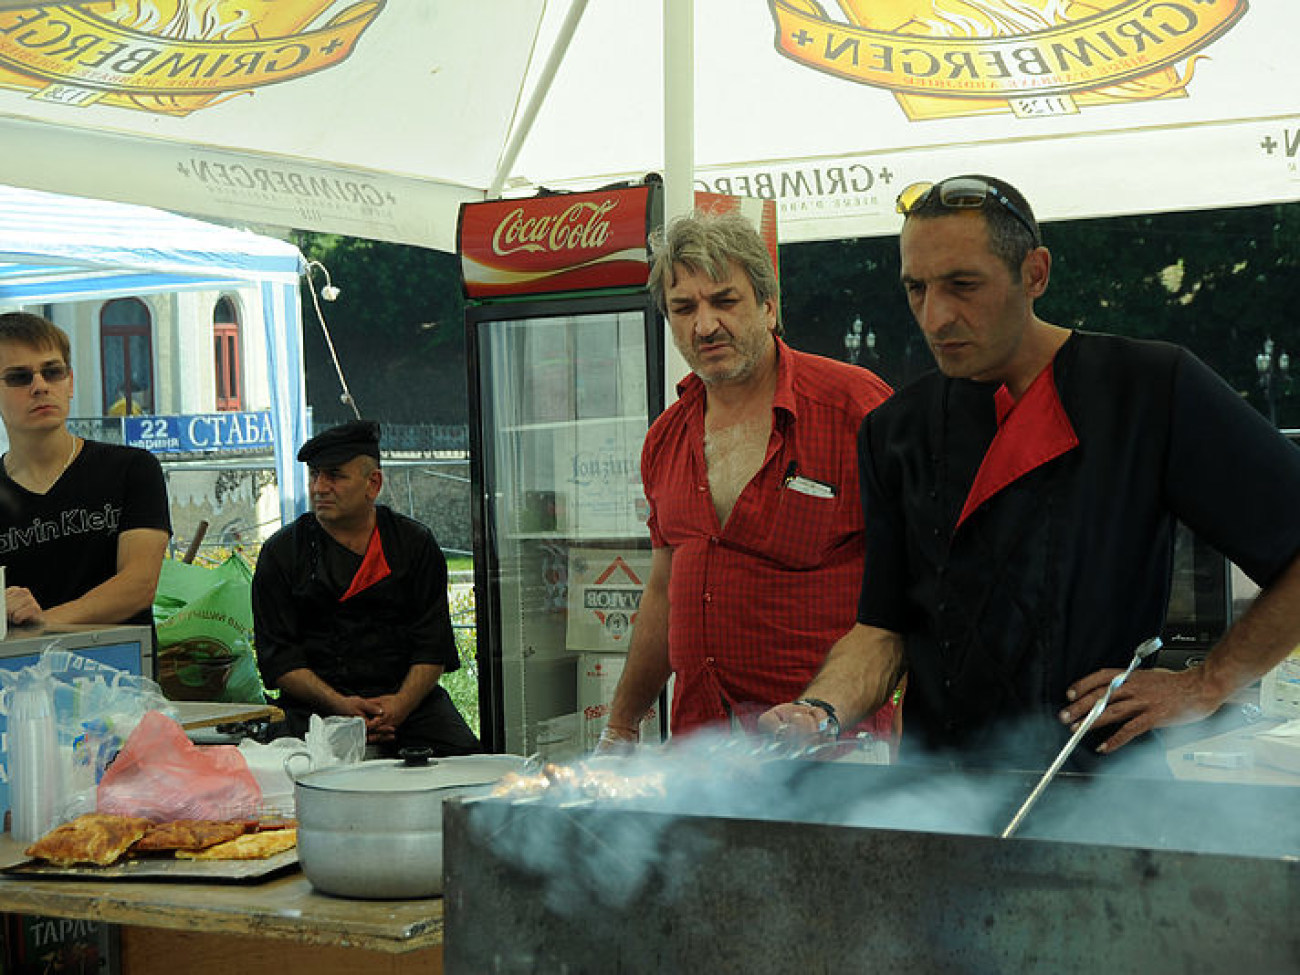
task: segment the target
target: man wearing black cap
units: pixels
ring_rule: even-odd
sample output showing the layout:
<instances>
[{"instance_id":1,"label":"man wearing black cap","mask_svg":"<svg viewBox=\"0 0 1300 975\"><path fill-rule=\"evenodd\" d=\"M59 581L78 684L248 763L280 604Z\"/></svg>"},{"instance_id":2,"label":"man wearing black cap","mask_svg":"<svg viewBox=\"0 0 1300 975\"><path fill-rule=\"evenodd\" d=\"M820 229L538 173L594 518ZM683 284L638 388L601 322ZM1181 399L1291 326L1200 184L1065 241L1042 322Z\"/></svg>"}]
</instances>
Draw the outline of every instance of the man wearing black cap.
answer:
<instances>
[{"instance_id":1,"label":"man wearing black cap","mask_svg":"<svg viewBox=\"0 0 1300 975\"><path fill-rule=\"evenodd\" d=\"M359 420L330 429L304 443L297 458L308 465L312 511L283 528L264 544L254 575L252 597L259 668L266 686L279 688L291 735L303 737L311 714L361 716L366 720L368 742L390 753L401 747L426 746L439 756L479 752L482 747L439 682L440 676L459 667L448 606L446 561L431 532L423 525L375 502L382 486L378 424Z\"/></svg>"}]
</instances>

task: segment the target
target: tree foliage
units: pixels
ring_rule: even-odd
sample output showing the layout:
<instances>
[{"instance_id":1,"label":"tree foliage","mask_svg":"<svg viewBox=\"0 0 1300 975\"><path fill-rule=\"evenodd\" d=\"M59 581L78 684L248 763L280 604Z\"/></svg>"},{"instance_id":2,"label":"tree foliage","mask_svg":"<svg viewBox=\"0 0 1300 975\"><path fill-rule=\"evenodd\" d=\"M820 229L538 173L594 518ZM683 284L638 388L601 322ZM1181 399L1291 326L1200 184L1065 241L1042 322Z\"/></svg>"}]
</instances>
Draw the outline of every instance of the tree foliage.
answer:
<instances>
[{"instance_id":1,"label":"tree foliage","mask_svg":"<svg viewBox=\"0 0 1300 975\"><path fill-rule=\"evenodd\" d=\"M1270 408L1254 360L1268 338L1296 355L1300 371L1300 329L1293 312L1300 304L1300 203L1243 208L1051 223L1043 231L1054 258L1051 285L1037 308L1044 319L1066 326L1177 342L1191 348L1266 415ZM324 263L341 292L338 302L322 304L347 381L366 416L397 423L464 423L468 415L462 293L456 256L417 248L325 235L303 234L299 242L306 256ZM858 358L897 387L932 367L932 359L911 318L898 281L897 236L789 245L781 247L782 310L789 342L796 347L841 359L846 358L845 335L856 316L875 345L862 348ZM331 421L349 419L320 326L304 293L307 393L319 419ZM1291 389L1288 380L1274 385L1280 425L1300 428L1300 383Z\"/></svg>"},{"instance_id":2,"label":"tree foliage","mask_svg":"<svg viewBox=\"0 0 1300 975\"><path fill-rule=\"evenodd\" d=\"M1044 236L1053 256L1052 283L1037 307L1042 318L1064 326L1176 342L1195 352L1266 415L1270 407L1255 362L1267 339L1296 355L1296 370L1300 372L1300 324L1293 313L1300 302L1300 203L1245 208L1061 222L1044 225ZM860 316L877 340L874 357L864 348L859 358L897 387L932 366L898 284L897 237L789 245L781 250L783 310L789 340L794 346L844 359L844 336L855 316ZM1300 428L1300 384L1275 383L1279 425Z\"/></svg>"},{"instance_id":3,"label":"tree foliage","mask_svg":"<svg viewBox=\"0 0 1300 975\"><path fill-rule=\"evenodd\" d=\"M346 382L364 417L395 423L464 423L467 415L463 301L456 256L421 248L340 236L302 233L297 241L305 256L324 265L340 294L335 302L319 302ZM310 294L303 290L304 350L308 400L318 422L342 422L352 418L351 410L340 398L342 391L321 323L317 320ZM318 271L311 279L318 289L325 281Z\"/></svg>"}]
</instances>

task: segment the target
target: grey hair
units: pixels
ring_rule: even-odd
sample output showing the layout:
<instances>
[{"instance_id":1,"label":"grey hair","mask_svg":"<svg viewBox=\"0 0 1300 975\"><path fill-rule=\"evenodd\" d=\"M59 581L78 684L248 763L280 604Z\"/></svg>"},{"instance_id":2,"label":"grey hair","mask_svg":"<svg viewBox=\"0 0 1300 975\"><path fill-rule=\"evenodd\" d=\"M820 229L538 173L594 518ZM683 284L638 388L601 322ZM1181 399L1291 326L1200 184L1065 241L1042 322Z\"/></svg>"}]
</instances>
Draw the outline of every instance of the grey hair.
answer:
<instances>
[{"instance_id":1,"label":"grey hair","mask_svg":"<svg viewBox=\"0 0 1300 975\"><path fill-rule=\"evenodd\" d=\"M780 306L779 283L767 245L752 222L740 213L698 210L672 220L666 229L657 230L649 237L652 259L647 286L661 312L667 315L666 292L674 282L678 265L693 273L703 273L716 283L725 280L731 272L731 262L738 264L749 279L759 305L771 299L775 310L775 335L783 334Z\"/></svg>"}]
</instances>

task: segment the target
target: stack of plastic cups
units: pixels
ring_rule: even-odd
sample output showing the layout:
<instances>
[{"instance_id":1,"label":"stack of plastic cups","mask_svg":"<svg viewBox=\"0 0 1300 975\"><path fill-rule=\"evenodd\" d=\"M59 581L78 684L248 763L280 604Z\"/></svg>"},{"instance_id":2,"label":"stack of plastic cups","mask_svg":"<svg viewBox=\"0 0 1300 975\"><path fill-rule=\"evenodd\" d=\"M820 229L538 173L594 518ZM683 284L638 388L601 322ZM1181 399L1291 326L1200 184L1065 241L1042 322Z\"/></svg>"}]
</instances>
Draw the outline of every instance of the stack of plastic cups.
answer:
<instances>
[{"instance_id":1,"label":"stack of plastic cups","mask_svg":"<svg viewBox=\"0 0 1300 975\"><path fill-rule=\"evenodd\" d=\"M58 825L63 798L63 772L59 754L51 682L47 679L23 677L15 688L8 718L8 765L13 836L19 843L30 844Z\"/></svg>"}]
</instances>

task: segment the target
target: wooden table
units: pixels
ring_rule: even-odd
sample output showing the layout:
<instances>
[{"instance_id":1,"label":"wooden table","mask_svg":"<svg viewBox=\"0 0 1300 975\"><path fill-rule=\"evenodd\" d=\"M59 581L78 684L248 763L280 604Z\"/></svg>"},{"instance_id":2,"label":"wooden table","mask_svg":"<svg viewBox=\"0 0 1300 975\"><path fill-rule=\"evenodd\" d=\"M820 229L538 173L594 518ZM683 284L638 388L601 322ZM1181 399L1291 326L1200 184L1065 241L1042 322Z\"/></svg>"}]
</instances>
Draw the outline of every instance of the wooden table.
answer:
<instances>
[{"instance_id":1,"label":"wooden table","mask_svg":"<svg viewBox=\"0 0 1300 975\"><path fill-rule=\"evenodd\" d=\"M400 975L442 972L443 904L441 898L401 901L362 901L317 894L300 870L262 883L212 884L135 881L106 882L39 879L0 875L0 911L102 921L121 926L122 975L288 975ZM0 837L0 867L25 861L20 846L6 833Z\"/></svg>"}]
</instances>

